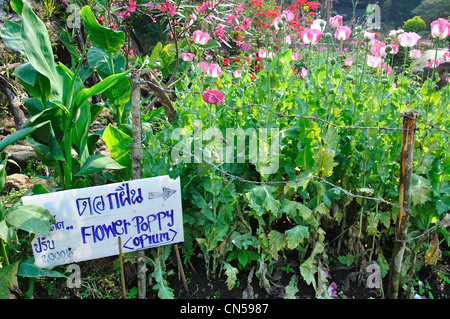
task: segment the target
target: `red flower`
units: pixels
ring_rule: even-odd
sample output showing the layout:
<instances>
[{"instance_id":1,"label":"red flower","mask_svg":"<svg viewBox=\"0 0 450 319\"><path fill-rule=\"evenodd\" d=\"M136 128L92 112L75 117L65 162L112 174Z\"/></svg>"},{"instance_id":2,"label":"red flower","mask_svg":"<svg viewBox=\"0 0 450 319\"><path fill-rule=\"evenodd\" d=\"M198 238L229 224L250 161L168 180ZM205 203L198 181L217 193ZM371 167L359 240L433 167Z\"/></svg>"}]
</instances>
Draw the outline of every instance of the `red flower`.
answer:
<instances>
[{"instance_id":1,"label":"red flower","mask_svg":"<svg viewBox=\"0 0 450 319\"><path fill-rule=\"evenodd\" d=\"M317 10L318 9L320 4L319 3L314 1L309 1L311 2L307 2L306 5L307 7L308 5L309 9L313 10Z\"/></svg>"},{"instance_id":2,"label":"red flower","mask_svg":"<svg viewBox=\"0 0 450 319\"><path fill-rule=\"evenodd\" d=\"M211 104L217 105L221 104L224 99L224 96L222 92L218 90L213 90L207 89L202 93L202 97L205 102Z\"/></svg>"}]
</instances>

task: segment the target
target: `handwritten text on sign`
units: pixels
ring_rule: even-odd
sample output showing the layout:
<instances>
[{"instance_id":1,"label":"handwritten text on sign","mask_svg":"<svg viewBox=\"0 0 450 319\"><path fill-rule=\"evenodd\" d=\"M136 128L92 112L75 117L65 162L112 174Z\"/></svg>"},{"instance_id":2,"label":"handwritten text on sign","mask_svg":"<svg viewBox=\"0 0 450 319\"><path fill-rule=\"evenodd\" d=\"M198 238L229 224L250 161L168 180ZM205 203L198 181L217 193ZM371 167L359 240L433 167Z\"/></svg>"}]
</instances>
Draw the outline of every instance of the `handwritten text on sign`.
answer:
<instances>
[{"instance_id":1,"label":"handwritten text on sign","mask_svg":"<svg viewBox=\"0 0 450 319\"><path fill-rule=\"evenodd\" d=\"M32 242L36 265L43 268L115 255L119 254L118 239L120 235L123 253L184 241L182 213L180 179L173 180L166 176L156 177L80 189L70 190L47 194L26 197L22 199L24 205L31 204L45 207L55 216L56 224L52 225L48 236L36 236Z\"/></svg>"}]
</instances>

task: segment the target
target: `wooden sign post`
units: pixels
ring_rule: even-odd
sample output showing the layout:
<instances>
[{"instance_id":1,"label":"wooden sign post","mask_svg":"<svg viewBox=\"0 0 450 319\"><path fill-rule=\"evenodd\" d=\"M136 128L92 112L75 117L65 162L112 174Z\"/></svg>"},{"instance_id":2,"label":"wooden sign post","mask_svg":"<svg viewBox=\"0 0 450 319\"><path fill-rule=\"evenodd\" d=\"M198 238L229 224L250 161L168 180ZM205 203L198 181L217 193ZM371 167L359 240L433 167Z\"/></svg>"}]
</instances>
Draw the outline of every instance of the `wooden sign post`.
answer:
<instances>
[{"instance_id":1,"label":"wooden sign post","mask_svg":"<svg viewBox=\"0 0 450 319\"><path fill-rule=\"evenodd\" d=\"M23 205L33 204L47 208L55 216L56 224L51 227L48 236L36 236L32 242L32 247L37 267L44 268L115 255L119 254L118 237L121 237L121 249L123 253L131 252L184 241L180 179L173 180L167 176L161 176L118 183L32 196L22 197Z\"/></svg>"},{"instance_id":2,"label":"wooden sign post","mask_svg":"<svg viewBox=\"0 0 450 319\"><path fill-rule=\"evenodd\" d=\"M396 240L394 246L389 272L390 272L389 278L388 299L397 299L400 281L404 252L406 248L406 244L408 237L408 225L410 216L409 212L411 205L411 183L413 168L413 155L415 139L416 121L418 114L417 110L407 110L403 113L406 115L403 120L403 130L401 150L400 175L399 196L399 211L397 219L396 234Z\"/></svg>"}]
</instances>

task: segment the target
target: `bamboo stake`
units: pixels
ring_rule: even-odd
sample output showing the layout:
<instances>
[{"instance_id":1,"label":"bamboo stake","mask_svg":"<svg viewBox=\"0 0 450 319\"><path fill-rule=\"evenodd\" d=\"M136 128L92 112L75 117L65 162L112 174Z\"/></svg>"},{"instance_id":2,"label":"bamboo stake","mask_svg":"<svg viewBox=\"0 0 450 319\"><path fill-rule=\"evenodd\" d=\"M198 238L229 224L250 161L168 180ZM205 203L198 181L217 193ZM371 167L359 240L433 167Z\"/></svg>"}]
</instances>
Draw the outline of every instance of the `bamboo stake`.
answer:
<instances>
[{"instance_id":1,"label":"bamboo stake","mask_svg":"<svg viewBox=\"0 0 450 319\"><path fill-rule=\"evenodd\" d=\"M125 281L124 274L123 257L122 255L121 236L118 236L119 254L119 259L121 275L121 279L123 294L123 298L126 299L127 299Z\"/></svg>"},{"instance_id":2,"label":"bamboo stake","mask_svg":"<svg viewBox=\"0 0 450 319\"><path fill-rule=\"evenodd\" d=\"M406 212L410 210L411 202L411 183L413 167L413 154L415 138L416 119L418 114L417 110L408 110L404 112L407 116L403 119L403 131L401 151L400 176L399 195L399 210L396 231L396 239L392 256L390 267L388 298L393 299L397 299L398 295L403 257L406 246L408 226L410 215Z\"/></svg>"},{"instance_id":3,"label":"bamboo stake","mask_svg":"<svg viewBox=\"0 0 450 319\"><path fill-rule=\"evenodd\" d=\"M188 294L190 293L188 288L187 283L184 272L182 264L181 259L178 248L178 244L174 244L174 247L177 259L179 275L179 277L181 276L185 290Z\"/></svg>"},{"instance_id":4,"label":"bamboo stake","mask_svg":"<svg viewBox=\"0 0 450 319\"><path fill-rule=\"evenodd\" d=\"M131 163L131 180L140 179L141 165L141 121L140 98L140 71L136 71L132 73L131 105L132 125L132 135L133 141L131 155L132 162ZM146 272L145 251L140 249L137 253L138 256L137 261L138 299L146 299Z\"/></svg>"}]
</instances>

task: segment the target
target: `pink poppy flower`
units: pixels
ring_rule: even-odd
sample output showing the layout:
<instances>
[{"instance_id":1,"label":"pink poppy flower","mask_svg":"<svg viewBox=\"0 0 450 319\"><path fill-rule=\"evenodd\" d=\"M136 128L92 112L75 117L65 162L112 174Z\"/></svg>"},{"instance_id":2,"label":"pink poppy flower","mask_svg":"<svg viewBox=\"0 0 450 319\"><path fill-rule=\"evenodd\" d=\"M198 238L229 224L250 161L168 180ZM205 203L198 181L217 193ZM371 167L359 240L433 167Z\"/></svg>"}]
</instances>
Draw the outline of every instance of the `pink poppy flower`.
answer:
<instances>
[{"instance_id":1,"label":"pink poppy flower","mask_svg":"<svg viewBox=\"0 0 450 319\"><path fill-rule=\"evenodd\" d=\"M204 101L205 102L211 104L217 105L221 104L224 99L224 96L222 92L218 90L213 90L207 89L202 93L202 97Z\"/></svg>"},{"instance_id":2,"label":"pink poppy flower","mask_svg":"<svg viewBox=\"0 0 450 319\"><path fill-rule=\"evenodd\" d=\"M386 44L379 41L375 41L377 42L372 46L371 51L372 55L380 57L384 57L387 56L386 48Z\"/></svg>"},{"instance_id":3,"label":"pink poppy flower","mask_svg":"<svg viewBox=\"0 0 450 319\"><path fill-rule=\"evenodd\" d=\"M368 55L367 58L367 65L370 67L377 68L381 66L382 61L381 57L370 55Z\"/></svg>"},{"instance_id":4,"label":"pink poppy flower","mask_svg":"<svg viewBox=\"0 0 450 319\"><path fill-rule=\"evenodd\" d=\"M265 49L260 49L258 52L258 56L261 58L266 58L268 55L268 51Z\"/></svg>"},{"instance_id":5,"label":"pink poppy flower","mask_svg":"<svg viewBox=\"0 0 450 319\"><path fill-rule=\"evenodd\" d=\"M416 45L421 37L416 33L414 32L406 32L399 35L398 38L401 46L406 47L412 47Z\"/></svg>"},{"instance_id":6,"label":"pink poppy flower","mask_svg":"<svg viewBox=\"0 0 450 319\"><path fill-rule=\"evenodd\" d=\"M218 64L214 63L210 63L212 64L209 64L206 72L208 76L216 78L220 76L222 72L221 68Z\"/></svg>"},{"instance_id":7,"label":"pink poppy flower","mask_svg":"<svg viewBox=\"0 0 450 319\"><path fill-rule=\"evenodd\" d=\"M446 61L450 61L450 52L445 52L443 55L443 59Z\"/></svg>"},{"instance_id":8,"label":"pink poppy flower","mask_svg":"<svg viewBox=\"0 0 450 319\"><path fill-rule=\"evenodd\" d=\"M204 72L206 73L208 71L209 65L207 62L198 62L197 66L197 70L200 70L201 68L202 72Z\"/></svg>"},{"instance_id":9,"label":"pink poppy flower","mask_svg":"<svg viewBox=\"0 0 450 319\"><path fill-rule=\"evenodd\" d=\"M302 79L305 79L307 77L308 71L306 68L302 68L301 73L300 72Z\"/></svg>"},{"instance_id":10,"label":"pink poppy flower","mask_svg":"<svg viewBox=\"0 0 450 319\"><path fill-rule=\"evenodd\" d=\"M399 51L399 45L395 43L393 44L391 44L392 51L391 49L390 54L397 54Z\"/></svg>"},{"instance_id":11,"label":"pink poppy flower","mask_svg":"<svg viewBox=\"0 0 450 319\"><path fill-rule=\"evenodd\" d=\"M392 67L390 66L385 65L387 64L383 64L381 68L382 74L385 75L385 73L388 77L392 72Z\"/></svg>"},{"instance_id":12,"label":"pink poppy flower","mask_svg":"<svg viewBox=\"0 0 450 319\"><path fill-rule=\"evenodd\" d=\"M428 63L428 67L432 68L436 68L438 67L440 63L439 60L430 60Z\"/></svg>"},{"instance_id":13,"label":"pink poppy flower","mask_svg":"<svg viewBox=\"0 0 450 319\"><path fill-rule=\"evenodd\" d=\"M197 30L193 32L193 39L194 43L204 45L206 45L210 39L210 35L207 33L200 30Z\"/></svg>"},{"instance_id":14,"label":"pink poppy flower","mask_svg":"<svg viewBox=\"0 0 450 319\"><path fill-rule=\"evenodd\" d=\"M181 53L181 57L183 61L192 61L195 56L193 53Z\"/></svg>"},{"instance_id":15,"label":"pink poppy flower","mask_svg":"<svg viewBox=\"0 0 450 319\"><path fill-rule=\"evenodd\" d=\"M368 37L369 39L369 45L371 46L375 44L376 38L376 34L372 32L365 32L364 37Z\"/></svg>"},{"instance_id":16,"label":"pink poppy flower","mask_svg":"<svg viewBox=\"0 0 450 319\"><path fill-rule=\"evenodd\" d=\"M346 58L344 61L344 65L350 67L351 67L353 63L353 59L351 58Z\"/></svg>"},{"instance_id":17,"label":"pink poppy flower","mask_svg":"<svg viewBox=\"0 0 450 319\"><path fill-rule=\"evenodd\" d=\"M431 34L434 38L443 39L447 38L450 34L450 23L446 20L442 18L439 18L439 19L431 23Z\"/></svg>"},{"instance_id":18,"label":"pink poppy flower","mask_svg":"<svg viewBox=\"0 0 450 319\"><path fill-rule=\"evenodd\" d=\"M335 33L335 38L342 41L342 40L346 40L350 37L351 33L351 29L349 27L345 26L338 26Z\"/></svg>"},{"instance_id":19,"label":"pink poppy flower","mask_svg":"<svg viewBox=\"0 0 450 319\"><path fill-rule=\"evenodd\" d=\"M302 41L306 44L315 44L320 41L321 36L322 34L323 33L316 29L304 29L304 30L301 35L302 39Z\"/></svg>"},{"instance_id":20,"label":"pink poppy flower","mask_svg":"<svg viewBox=\"0 0 450 319\"><path fill-rule=\"evenodd\" d=\"M235 70L233 73L234 77L239 78L243 77L242 76L242 71L240 70Z\"/></svg>"},{"instance_id":21,"label":"pink poppy flower","mask_svg":"<svg viewBox=\"0 0 450 319\"><path fill-rule=\"evenodd\" d=\"M342 26L343 22L343 17L341 15L337 15L333 17L332 16L329 20L329 23L335 28L340 27L338 26Z\"/></svg>"}]
</instances>

